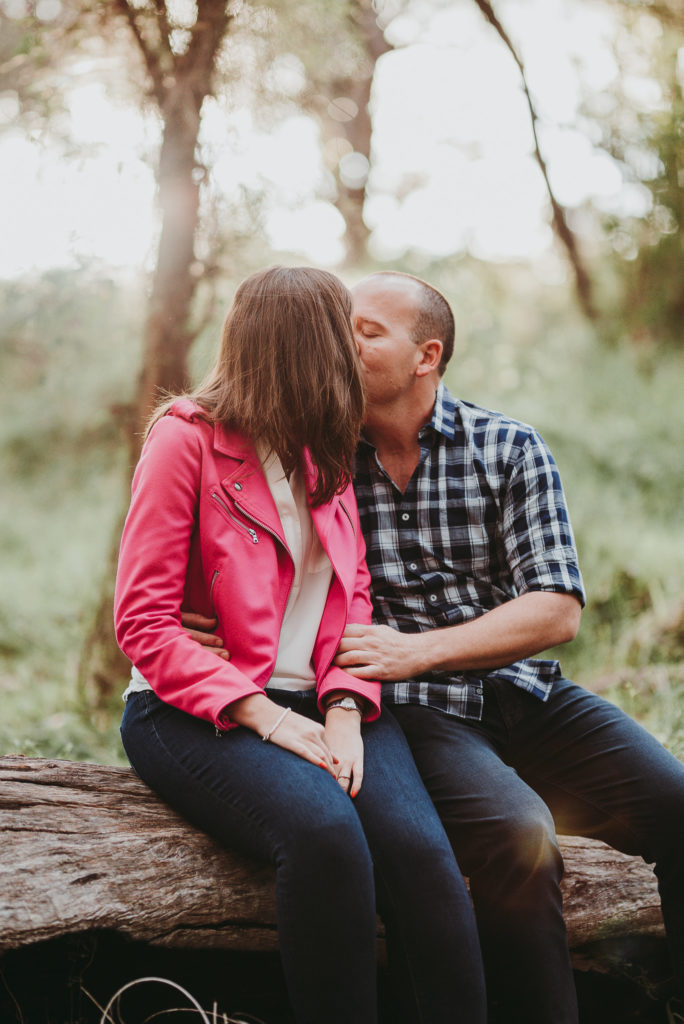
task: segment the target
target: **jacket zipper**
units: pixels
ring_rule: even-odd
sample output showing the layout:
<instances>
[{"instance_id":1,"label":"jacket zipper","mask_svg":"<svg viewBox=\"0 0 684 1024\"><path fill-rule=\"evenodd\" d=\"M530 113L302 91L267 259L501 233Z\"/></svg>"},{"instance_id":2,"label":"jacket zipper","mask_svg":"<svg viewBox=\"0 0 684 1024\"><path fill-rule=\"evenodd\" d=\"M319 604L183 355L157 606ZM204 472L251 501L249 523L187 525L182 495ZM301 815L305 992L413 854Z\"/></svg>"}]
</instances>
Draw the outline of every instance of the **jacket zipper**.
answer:
<instances>
[{"instance_id":1,"label":"jacket zipper","mask_svg":"<svg viewBox=\"0 0 684 1024\"><path fill-rule=\"evenodd\" d=\"M282 544L282 540L278 536L271 528L256 519L249 513L236 501L234 506L247 518L270 534L278 543ZM239 525L244 529L248 529L253 538L253 543L258 543L258 537L255 530L248 528L235 517L232 514L219 495L213 492L212 496L224 509L229 516ZM344 625L339 634L333 655L329 660L327 665L321 675L328 671L333 660L344 630ZM340 499L340 504L349 520L355 535L356 533L354 522L348 510Z\"/></svg>"},{"instance_id":2,"label":"jacket zipper","mask_svg":"<svg viewBox=\"0 0 684 1024\"><path fill-rule=\"evenodd\" d=\"M247 526L236 517L232 513L227 505L216 492L212 492L212 497L223 509L229 518L239 527L250 535L253 544L258 544L259 540L256 531L252 528Z\"/></svg>"},{"instance_id":3,"label":"jacket zipper","mask_svg":"<svg viewBox=\"0 0 684 1024\"><path fill-rule=\"evenodd\" d=\"M234 516L226 504L216 492L212 492L212 497L221 506L232 521L249 533L255 545L259 542L257 532L252 528L248 527ZM282 544L281 540L273 530L263 523L258 521L235 501L235 507L247 518L271 535L278 543ZM216 737L224 736L224 732L216 728ZM212 579L212 590L215 581L218 574L218 570L216 570ZM287 553L292 557L286 546ZM280 625L282 629L282 617Z\"/></svg>"},{"instance_id":4,"label":"jacket zipper","mask_svg":"<svg viewBox=\"0 0 684 1024\"><path fill-rule=\"evenodd\" d=\"M249 520L259 526L268 533L282 546L284 546L290 557L292 559L291 553L276 532L266 525L258 520L249 513L235 500L235 507ZM258 537L255 530L251 529L250 531L254 536L254 543L258 543ZM244 524L240 523L243 528L248 529ZM216 496L219 501L224 504L218 496ZM240 522L236 518L235 522Z\"/></svg>"}]
</instances>

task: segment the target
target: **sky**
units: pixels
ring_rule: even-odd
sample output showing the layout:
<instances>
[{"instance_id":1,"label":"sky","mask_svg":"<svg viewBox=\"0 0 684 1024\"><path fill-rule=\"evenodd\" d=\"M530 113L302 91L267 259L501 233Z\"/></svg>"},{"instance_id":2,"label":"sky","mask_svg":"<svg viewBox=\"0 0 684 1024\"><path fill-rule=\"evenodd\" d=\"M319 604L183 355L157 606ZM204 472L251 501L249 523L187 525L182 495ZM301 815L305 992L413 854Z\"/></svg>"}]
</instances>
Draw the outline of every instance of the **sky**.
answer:
<instances>
[{"instance_id":1,"label":"sky","mask_svg":"<svg viewBox=\"0 0 684 1024\"><path fill-rule=\"evenodd\" d=\"M409 247L436 257L466 250L485 260L525 260L549 263L552 242L545 185L533 157L530 120L517 69L507 50L470 0L443 5L417 0L388 24L387 35L396 48L378 61L372 98L373 152L365 215L371 230L370 252L381 259L397 259ZM82 152L70 158L43 137L27 138L16 118L16 95L0 93L0 277L8 278L54 266L68 266L93 258L110 266L136 269L153 265L158 227L152 161L159 135L158 123L132 109L113 105L88 60L74 62L68 93L70 133ZM607 90L618 71L610 44L615 30L609 7L581 0L501 0L497 9L521 51L540 119L539 134L557 199L571 208L590 200L606 211L641 213L647 192L625 182L618 166L576 127L583 87L595 93ZM203 111L203 144L214 160L213 178L221 192L235 200L242 187L265 186L265 232L274 250L296 250L308 261L334 267L342 258L343 219L328 200L331 190L315 123L305 116L290 116L269 132L258 129L248 108L227 114L211 100ZM631 84L636 106L658 106L657 84L636 73ZM304 76L296 56L285 56L278 70L285 86L295 98Z\"/></svg>"}]
</instances>

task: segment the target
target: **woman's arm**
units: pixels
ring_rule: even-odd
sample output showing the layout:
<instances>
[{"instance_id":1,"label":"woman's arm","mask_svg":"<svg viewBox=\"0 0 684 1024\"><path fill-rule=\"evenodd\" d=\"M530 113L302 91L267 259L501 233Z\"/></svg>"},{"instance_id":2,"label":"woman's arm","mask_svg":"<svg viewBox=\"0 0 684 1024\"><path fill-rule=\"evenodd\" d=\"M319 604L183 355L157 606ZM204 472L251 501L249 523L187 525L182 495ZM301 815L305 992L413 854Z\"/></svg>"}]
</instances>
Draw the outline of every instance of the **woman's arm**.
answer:
<instances>
[{"instance_id":1,"label":"woman's arm","mask_svg":"<svg viewBox=\"0 0 684 1024\"><path fill-rule=\"evenodd\" d=\"M340 769L336 758L331 752L324 729L320 724L279 705L270 700L264 692L241 698L226 709L232 723L251 729L261 735L262 739L274 743L327 770L336 778Z\"/></svg>"},{"instance_id":2,"label":"woman's arm","mask_svg":"<svg viewBox=\"0 0 684 1024\"><path fill-rule=\"evenodd\" d=\"M162 700L198 717L211 721L219 728L227 727L221 715L225 706L242 697L263 692L248 676L193 641L182 628L180 610L184 592L192 534L196 523L202 456L201 426L175 415L166 415L155 424L147 440L134 476L131 503L122 538L115 594L115 622L117 639L126 656L134 663Z\"/></svg>"}]
</instances>

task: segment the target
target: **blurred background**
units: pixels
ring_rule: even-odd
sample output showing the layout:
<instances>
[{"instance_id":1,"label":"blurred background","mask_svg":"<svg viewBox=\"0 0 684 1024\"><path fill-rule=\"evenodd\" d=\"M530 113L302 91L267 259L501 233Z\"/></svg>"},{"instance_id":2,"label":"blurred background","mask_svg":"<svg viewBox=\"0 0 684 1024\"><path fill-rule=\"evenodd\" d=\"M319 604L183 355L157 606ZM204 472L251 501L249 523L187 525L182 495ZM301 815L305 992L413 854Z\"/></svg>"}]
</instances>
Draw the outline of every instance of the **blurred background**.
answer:
<instances>
[{"instance_id":1,"label":"blurred background","mask_svg":"<svg viewBox=\"0 0 684 1024\"><path fill-rule=\"evenodd\" d=\"M124 764L117 731L127 670L113 644L110 607L116 548L144 419L161 388L177 390L207 371L234 288L252 269L274 263L310 263L336 270L349 285L373 269L397 268L424 277L446 293L456 313L458 341L446 382L458 396L534 423L551 445L564 479L589 597L579 638L559 653L567 675L617 701L684 757L684 14L682 0L274 0L267 3L214 0L0 0L0 572L0 750Z\"/></svg>"}]
</instances>

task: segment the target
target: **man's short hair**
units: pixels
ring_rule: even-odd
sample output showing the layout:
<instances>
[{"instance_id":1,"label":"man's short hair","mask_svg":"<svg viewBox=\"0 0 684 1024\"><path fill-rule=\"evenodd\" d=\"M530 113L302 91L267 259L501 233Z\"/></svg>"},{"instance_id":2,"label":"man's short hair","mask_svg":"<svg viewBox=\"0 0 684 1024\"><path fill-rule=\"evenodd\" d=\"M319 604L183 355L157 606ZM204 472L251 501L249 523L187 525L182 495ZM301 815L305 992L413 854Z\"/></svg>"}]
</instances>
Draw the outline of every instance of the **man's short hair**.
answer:
<instances>
[{"instance_id":1,"label":"man's short hair","mask_svg":"<svg viewBox=\"0 0 684 1024\"><path fill-rule=\"evenodd\" d=\"M442 356L437 370L442 377L453 353L455 333L454 317L450 306L446 299L438 290L421 279L412 275L397 271L380 271L369 276L384 276L408 279L416 283L420 289L419 307L411 331L411 339L416 345L427 339L437 338L443 345Z\"/></svg>"}]
</instances>

